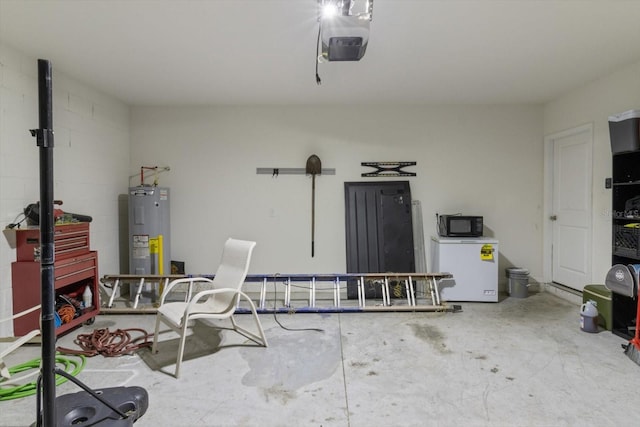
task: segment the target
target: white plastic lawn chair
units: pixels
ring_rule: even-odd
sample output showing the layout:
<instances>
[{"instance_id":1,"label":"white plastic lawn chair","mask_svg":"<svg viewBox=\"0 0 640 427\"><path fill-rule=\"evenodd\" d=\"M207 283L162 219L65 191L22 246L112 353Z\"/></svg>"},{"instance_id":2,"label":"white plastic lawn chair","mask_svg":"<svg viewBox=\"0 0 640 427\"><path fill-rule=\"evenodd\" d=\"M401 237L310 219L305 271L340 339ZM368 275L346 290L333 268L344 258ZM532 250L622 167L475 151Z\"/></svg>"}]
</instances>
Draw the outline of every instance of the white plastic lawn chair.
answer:
<instances>
[{"instance_id":1,"label":"white plastic lawn chair","mask_svg":"<svg viewBox=\"0 0 640 427\"><path fill-rule=\"evenodd\" d=\"M185 278L172 281L163 291L157 314L152 352L156 354L160 326L160 322L165 323L180 335L180 339L175 371L175 377L178 378L190 321L197 319L230 319L234 330L262 346L267 347L267 341L254 304L251 300L241 289L248 271L252 252L256 242L230 239L225 243L221 262L213 280L203 277ZM258 331L254 333L237 325L233 316L241 298L245 298L248 303ZM165 302L168 295L177 285L188 283L187 295L184 302ZM192 297L193 286L198 283L208 285L211 289L198 292Z\"/></svg>"},{"instance_id":2,"label":"white plastic lawn chair","mask_svg":"<svg viewBox=\"0 0 640 427\"><path fill-rule=\"evenodd\" d=\"M0 378L8 379L11 377L9 369L4 360L5 357L40 334L40 330L33 330L23 336L18 337L6 348L0 352ZM0 320L0 323L6 321L12 320L27 314L40 308L40 304L36 306L16 314L9 318Z\"/></svg>"}]
</instances>

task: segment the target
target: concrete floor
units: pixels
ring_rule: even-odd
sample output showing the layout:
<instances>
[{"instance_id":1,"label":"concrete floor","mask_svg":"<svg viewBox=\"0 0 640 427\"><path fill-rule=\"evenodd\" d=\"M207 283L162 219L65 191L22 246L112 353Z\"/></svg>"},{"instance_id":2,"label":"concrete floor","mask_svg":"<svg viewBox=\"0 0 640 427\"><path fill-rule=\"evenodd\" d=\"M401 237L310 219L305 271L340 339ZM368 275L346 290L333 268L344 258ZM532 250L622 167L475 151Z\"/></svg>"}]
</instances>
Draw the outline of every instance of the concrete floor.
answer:
<instances>
[{"instance_id":1,"label":"concrete floor","mask_svg":"<svg viewBox=\"0 0 640 427\"><path fill-rule=\"evenodd\" d=\"M235 333L197 325L189 342L179 381L173 377L177 341L166 333L157 356L144 349L136 355L113 358L91 357L78 378L91 387L142 386L149 392L149 408L135 426L479 426L638 426L638 382L640 367L624 355L621 345L627 341L608 332L588 333L579 330L579 306L544 291L522 299L506 298L498 303L461 303L464 311L456 313L397 312L389 313L277 314L277 319L288 328L319 328L323 331L288 331L277 325L272 314L259 315L269 341L269 348L257 347ZM99 315L92 326L84 326L59 339L59 345L71 347L78 333L87 333L96 328L122 328L141 327L153 333L154 315ZM27 426L35 420L35 396L0 403L0 426ZM39 356L38 346L27 346L9 356L9 366ZM80 391L67 382L57 388L57 396ZM240 324L251 326L249 315L239 315Z\"/></svg>"}]
</instances>

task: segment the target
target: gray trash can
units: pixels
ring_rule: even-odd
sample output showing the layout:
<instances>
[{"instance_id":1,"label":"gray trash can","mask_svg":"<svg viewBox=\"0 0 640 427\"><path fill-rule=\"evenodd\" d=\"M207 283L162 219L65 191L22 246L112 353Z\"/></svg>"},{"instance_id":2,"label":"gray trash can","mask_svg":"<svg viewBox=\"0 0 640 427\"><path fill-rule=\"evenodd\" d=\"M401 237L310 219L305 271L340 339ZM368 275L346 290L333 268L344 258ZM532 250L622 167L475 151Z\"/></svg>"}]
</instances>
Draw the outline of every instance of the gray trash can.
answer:
<instances>
[{"instance_id":1,"label":"gray trash can","mask_svg":"<svg viewBox=\"0 0 640 427\"><path fill-rule=\"evenodd\" d=\"M529 272L527 269L514 267L512 268L508 268L506 271L508 282L509 295L516 298L524 298L528 297L529 277Z\"/></svg>"}]
</instances>

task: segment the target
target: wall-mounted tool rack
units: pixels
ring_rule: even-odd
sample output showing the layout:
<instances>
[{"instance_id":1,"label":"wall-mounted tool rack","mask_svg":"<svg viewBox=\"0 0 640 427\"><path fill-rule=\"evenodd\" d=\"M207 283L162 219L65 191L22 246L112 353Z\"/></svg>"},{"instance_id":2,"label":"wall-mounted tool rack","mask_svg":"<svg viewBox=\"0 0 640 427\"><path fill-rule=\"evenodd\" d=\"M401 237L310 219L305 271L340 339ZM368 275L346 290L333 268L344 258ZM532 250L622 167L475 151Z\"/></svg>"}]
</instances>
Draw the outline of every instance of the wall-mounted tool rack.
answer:
<instances>
[{"instance_id":1,"label":"wall-mounted tool rack","mask_svg":"<svg viewBox=\"0 0 640 427\"><path fill-rule=\"evenodd\" d=\"M361 166L371 167L376 170L360 174L363 177L415 177L417 173L405 171L403 167L414 166L418 163L414 161L404 161L400 162L394 161L389 161L385 162L361 162Z\"/></svg>"},{"instance_id":2,"label":"wall-mounted tool rack","mask_svg":"<svg viewBox=\"0 0 640 427\"><path fill-rule=\"evenodd\" d=\"M307 174L306 168L257 168L256 171L257 174L267 174L276 177L280 175L303 175ZM335 175L336 173L335 168L321 168L321 175Z\"/></svg>"}]
</instances>

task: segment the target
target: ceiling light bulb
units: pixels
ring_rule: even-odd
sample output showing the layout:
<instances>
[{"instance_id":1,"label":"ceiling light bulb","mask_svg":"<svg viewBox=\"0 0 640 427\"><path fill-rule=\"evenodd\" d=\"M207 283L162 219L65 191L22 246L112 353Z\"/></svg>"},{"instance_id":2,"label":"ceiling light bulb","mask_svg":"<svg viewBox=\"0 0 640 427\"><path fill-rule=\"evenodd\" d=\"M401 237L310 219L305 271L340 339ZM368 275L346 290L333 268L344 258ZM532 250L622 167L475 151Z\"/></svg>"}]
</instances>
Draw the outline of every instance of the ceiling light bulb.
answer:
<instances>
[{"instance_id":1,"label":"ceiling light bulb","mask_svg":"<svg viewBox=\"0 0 640 427\"><path fill-rule=\"evenodd\" d=\"M338 15L338 8L336 4L332 3L328 3L322 6L322 17L326 19Z\"/></svg>"}]
</instances>

